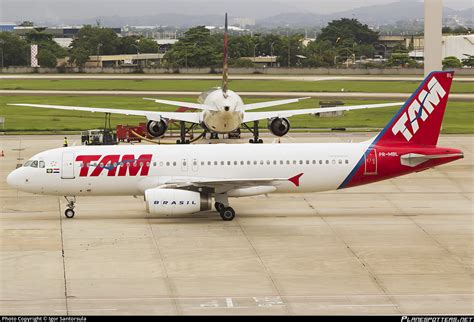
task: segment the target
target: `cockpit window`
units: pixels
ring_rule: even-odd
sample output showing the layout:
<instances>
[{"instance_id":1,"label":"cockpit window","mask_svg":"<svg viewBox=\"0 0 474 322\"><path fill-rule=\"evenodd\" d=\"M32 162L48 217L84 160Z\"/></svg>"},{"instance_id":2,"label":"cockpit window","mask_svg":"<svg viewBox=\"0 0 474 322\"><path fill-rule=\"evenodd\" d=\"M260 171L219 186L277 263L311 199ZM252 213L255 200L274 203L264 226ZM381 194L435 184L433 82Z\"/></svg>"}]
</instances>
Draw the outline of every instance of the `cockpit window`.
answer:
<instances>
[{"instance_id":1,"label":"cockpit window","mask_svg":"<svg viewBox=\"0 0 474 322\"><path fill-rule=\"evenodd\" d=\"M39 161L39 168L45 168L45 162L43 161Z\"/></svg>"},{"instance_id":2,"label":"cockpit window","mask_svg":"<svg viewBox=\"0 0 474 322\"><path fill-rule=\"evenodd\" d=\"M33 161L31 160L27 161L23 166L25 167L29 167Z\"/></svg>"},{"instance_id":3,"label":"cockpit window","mask_svg":"<svg viewBox=\"0 0 474 322\"><path fill-rule=\"evenodd\" d=\"M33 162L32 160L31 167L37 168L38 166L38 161L34 160Z\"/></svg>"}]
</instances>

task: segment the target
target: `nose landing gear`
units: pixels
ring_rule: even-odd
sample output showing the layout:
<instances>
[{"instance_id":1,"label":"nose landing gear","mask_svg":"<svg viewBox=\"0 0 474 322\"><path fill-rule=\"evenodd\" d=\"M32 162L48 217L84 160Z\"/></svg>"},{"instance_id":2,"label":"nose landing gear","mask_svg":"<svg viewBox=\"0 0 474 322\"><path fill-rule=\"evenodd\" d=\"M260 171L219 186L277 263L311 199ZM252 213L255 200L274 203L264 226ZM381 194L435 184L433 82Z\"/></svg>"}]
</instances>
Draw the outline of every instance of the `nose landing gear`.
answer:
<instances>
[{"instance_id":1,"label":"nose landing gear","mask_svg":"<svg viewBox=\"0 0 474 322\"><path fill-rule=\"evenodd\" d=\"M75 206L76 198L75 196L72 197L64 196L68 204L67 203L67 208L64 213L65 217L69 218L73 218L75 214L74 210Z\"/></svg>"}]
</instances>

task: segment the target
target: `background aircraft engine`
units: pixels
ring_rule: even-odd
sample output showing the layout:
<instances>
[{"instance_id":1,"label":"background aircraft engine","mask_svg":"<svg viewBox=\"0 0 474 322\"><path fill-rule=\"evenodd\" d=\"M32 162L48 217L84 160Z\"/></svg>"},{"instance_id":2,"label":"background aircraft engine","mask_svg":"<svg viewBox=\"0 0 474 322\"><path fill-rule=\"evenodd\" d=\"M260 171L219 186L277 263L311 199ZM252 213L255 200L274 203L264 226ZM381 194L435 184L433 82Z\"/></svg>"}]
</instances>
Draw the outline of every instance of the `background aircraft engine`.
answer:
<instances>
[{"instance_id":1,"label":"background aircraft engine","mask_svg":"<svg viewBox=\"0 0 474 322\"><path fill-rule=\"evenodd\" d=\"M152 120L147 122L147 129L148 133L154 137L160 137L164 135L168 127L168 125L166 121L162 119L159 121L154 121Z\"/></svg>"},{"instance_id":2,"label":"background aircraft engine","mask_svg":"<svg viewBox=\"0 0 474 322\"><path fill-rule=\"evenodd\" d=\"M190 214L211 209L212 203L212 198L208 195L197 192L177 189L169 189L153 188L145 190L145 199L147 212L151 214L168 216L169 215L177 215Z\"/></svg>"},{"instance_id":3,"label":"background aircraft engine","mask_svg":"<svg viewBox=\"0 0 474 322\"><path fill-rule=\"evenodd\" d=\"M271 132L275 135L280 137L286 135L290 129L290 122L285 118L280 118L276 117L278 118L269 119L268 122L268 127Z\"/></svg>"}]
</instances>

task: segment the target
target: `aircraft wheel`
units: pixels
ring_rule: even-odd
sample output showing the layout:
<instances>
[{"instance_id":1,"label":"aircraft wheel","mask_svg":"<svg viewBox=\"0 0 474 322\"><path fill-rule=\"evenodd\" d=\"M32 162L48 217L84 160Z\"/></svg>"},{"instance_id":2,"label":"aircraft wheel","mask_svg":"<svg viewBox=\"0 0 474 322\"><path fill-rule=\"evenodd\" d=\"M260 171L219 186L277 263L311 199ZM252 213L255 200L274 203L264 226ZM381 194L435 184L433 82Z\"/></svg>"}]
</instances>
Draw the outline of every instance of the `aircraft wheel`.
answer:
<instances>
[{"instance_id":1,"label":"aircraft wheel","mask_svg":"<svg viewBox=\"0 0 474 322\"><path fill-rule=\"evenodd\" d=\"M75 214L74 210L72 209L66 209L64 213L67 218L73 218Z\"/></svg>"},{"instance_id":2,"label":"aircraft wheel","mask_svg":"<svg viewBox=\"0 0 474 322\"><path fill-rule=\"evenodd\" d=\"M220 212L221 212L221 210L225 207L222 203L218 202L215 202L214 206L217 211Z\"/></svg>"},{"instance_id":3,"label":"aircraft wheel","mask_svg":"<svg viewBox=\"0 0 474 322\"><path fill-rule=\"evenodd\" d=\"M233 220L235 216L235 212L233 208L229 207L225 207L220 210L220 215L222 219L222 220L227 221L231 221Z\"/></svg>"},{"instance_id":4,"label":"aircraft wheel","mask_svg":"<svg viewBox=\"0 0 474 322\"><path fill-rule=\"evenodd\" d=\"M185 144L190 144L190 140L185 140Z\"/></svg>"},{"instance_id":5,"label":"aircraft wheel","mask_svg":"<svg viewBox=\"0 0 474 322\"><path fill-rule=\"evenodd\" d=\"M258 142L258 143L262 144L263 143L263 139L259 139Z\"/></svg>"},{"instance_id":6,"label":"aircraft wheel","mask_svg":"<svg viewBox=\"0 0 474 322\"><path fill-rule=\"evenodd\" d=\"M254 143L254 140L253 139L249 139L249 143Z\"/></svg>"}]
</instances>

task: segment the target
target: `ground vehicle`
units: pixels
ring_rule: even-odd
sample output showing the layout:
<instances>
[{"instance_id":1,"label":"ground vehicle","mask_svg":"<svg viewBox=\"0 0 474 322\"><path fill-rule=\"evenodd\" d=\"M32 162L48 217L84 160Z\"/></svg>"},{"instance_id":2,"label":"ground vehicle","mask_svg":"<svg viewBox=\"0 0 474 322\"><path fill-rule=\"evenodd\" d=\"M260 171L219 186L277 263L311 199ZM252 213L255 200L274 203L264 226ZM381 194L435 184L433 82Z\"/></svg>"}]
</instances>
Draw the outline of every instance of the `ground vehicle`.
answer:
<instances>
[{"instance_id":1,"label":"ground vehicle","mask_svg":"<svg viewBox=\"0 0 474 322\"><path fill-rule=\"evenodd\" d=\"M94 129L81 132L81 141L83 145L113 145L117 144L116 135L112 130L106 129Z\"/></svg>"},{"instance_id":2,"label":"ground vehicle","mask_svg":"<svg viewBox=\"0 0 474 322\"><path fill-rule=\"evenodd\" d=\"M120 142L129 142L134 141L141 142L141 138L139 136L147 138L148 134L146 127L146 123L141 123L137 126L119 125L117 125L116 130L117 141Z\"/></svg>"}]
</instances>

